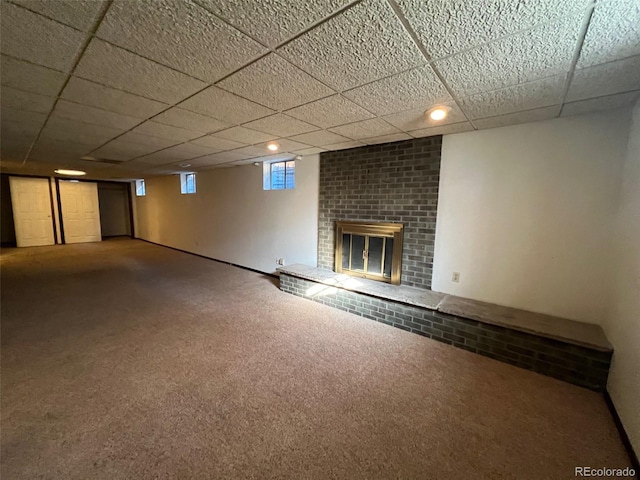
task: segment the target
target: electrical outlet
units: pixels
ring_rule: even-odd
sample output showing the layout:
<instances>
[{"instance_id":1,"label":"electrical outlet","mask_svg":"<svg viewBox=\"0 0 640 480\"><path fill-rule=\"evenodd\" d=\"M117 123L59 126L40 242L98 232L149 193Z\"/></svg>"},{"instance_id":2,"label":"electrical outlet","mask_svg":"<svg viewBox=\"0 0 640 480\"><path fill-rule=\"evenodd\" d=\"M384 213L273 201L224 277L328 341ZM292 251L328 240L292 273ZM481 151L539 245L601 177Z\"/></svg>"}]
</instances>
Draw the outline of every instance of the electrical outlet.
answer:
<instances>
[{"instance_id":1,"label":"electrical outlet","mask_svg":"<svg viewBox=\"0 0 640 480\"><path fill-rule=\"evenodd\" d=\"M452 282L459 283L460 279L460 273L458 272L453 272L452 277Z\"/></svg>"}]
</instances>

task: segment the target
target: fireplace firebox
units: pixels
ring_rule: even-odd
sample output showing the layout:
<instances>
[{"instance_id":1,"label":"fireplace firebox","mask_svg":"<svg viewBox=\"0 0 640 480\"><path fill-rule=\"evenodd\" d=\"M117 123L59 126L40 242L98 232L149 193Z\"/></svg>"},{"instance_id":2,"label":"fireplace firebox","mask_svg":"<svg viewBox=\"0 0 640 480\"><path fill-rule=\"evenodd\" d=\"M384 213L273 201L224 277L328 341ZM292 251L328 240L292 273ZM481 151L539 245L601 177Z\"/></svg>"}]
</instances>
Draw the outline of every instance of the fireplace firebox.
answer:
<instances>
[{"instance_id":1,"label":"fireplace firebox","mask_svg":"<svg viewBox=\"0 0 640 480\"><path fill-rule=\"evenodd\" d=\"M367 223L338 221L336 225L335 260L335 272L380 281L400 285L401 273L403 230L403 225L395 223Z\"/></svg>"}]
</instances>

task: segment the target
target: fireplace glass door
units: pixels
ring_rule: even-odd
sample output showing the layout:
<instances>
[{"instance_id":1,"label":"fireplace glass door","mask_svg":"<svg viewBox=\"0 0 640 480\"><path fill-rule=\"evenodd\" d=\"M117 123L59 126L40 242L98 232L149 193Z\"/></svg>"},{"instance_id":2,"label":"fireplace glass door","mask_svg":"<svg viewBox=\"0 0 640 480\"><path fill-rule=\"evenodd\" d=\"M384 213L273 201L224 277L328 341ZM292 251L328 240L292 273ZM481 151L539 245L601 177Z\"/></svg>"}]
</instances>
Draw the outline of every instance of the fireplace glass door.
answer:
<instances>
[{"instance_id":1,"label":"fireplace glass door","mask_svg":"<svg viewBox=\"0 0 640 480\"><path fill-rule=\"evenodd\" d=\"M394 224L363 224L351 222L338 222L336 244L336 271L356 276L392 283L399 284L400 276L401 248L402 240L402 225Z\"/></svg>"}]
</instances>

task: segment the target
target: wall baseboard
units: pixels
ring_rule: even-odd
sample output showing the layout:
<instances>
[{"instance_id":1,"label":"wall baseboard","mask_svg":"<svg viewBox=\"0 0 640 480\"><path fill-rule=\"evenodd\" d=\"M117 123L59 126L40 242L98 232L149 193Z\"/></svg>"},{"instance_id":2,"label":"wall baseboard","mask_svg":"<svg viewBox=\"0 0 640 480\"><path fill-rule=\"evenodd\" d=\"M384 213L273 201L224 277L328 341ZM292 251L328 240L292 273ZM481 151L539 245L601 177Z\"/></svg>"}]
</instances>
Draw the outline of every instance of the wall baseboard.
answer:
<instances>
[{"instance_id":1,"label":"wall baseboard","mask_svg":"<svg viewBox=\"0 0 640 480\"><path fill-rule=\"evenodd\" d=\"M603 393L606 404L612 416L625 448L631 460L632 466L636 473L636 477L640 480L640 464L637 453L635 451L633 445L632 445L622 422L619 416L609 392L605 389Z\"/></svg>"},{"instance_id":2,"label":"wall baseboard","mask_svg":"<svg viewBox=\"0 0 640 480\"><path fill-rule=\"evenodd\" d=\"M199 254L185 250L155 242L144 239L137 237L133 237L137 240L140 240L145 242L184 253L192 255L205 259L228 265L269 276L275 278L279 278L279 275L272 273L266 272L230 262L215 258Z\"/></svg>"}]
</instances>

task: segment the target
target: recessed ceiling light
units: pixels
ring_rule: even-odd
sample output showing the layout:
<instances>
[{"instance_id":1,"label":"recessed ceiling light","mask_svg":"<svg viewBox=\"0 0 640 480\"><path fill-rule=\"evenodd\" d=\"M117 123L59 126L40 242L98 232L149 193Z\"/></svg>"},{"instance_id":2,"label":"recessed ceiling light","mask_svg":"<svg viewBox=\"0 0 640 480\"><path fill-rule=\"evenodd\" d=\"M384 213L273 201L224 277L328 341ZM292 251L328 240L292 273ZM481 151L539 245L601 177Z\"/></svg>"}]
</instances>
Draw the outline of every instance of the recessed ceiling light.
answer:
<instances>
[{"instance_id":1,"label":"recessed ceiling light","mask_svg":"<svg viewBox=\"0 0 640 480\"><path fill-rule=\"evenodd\" d=\"M86 175L86 172L78 170L62 169L56 169L54 172L61 175L77 176L81 176Z\"/></svg>"},{"instance_id":2,"label":"recessed ceiling light","mask_svg":"<svg viewBox=\"0 0 640 480\"><path fill-rule=\"evenodd\" d=\"M277 151L279 149L279 145L275 143L269 143L267 146L267 148L271 151Z\"/></svg>"},{"instance_id":3,"label":"recessed ceiling light","mask_svg":"<svg viewBox=\"0 0 640 480\"><path fill-rule=\"evenodd\" d=\"M450 107L446 106L437 106L432 108L427 112L431 120L436 121L440 121L446 118L449 112Z\"/></svg>"}]
</instances>

